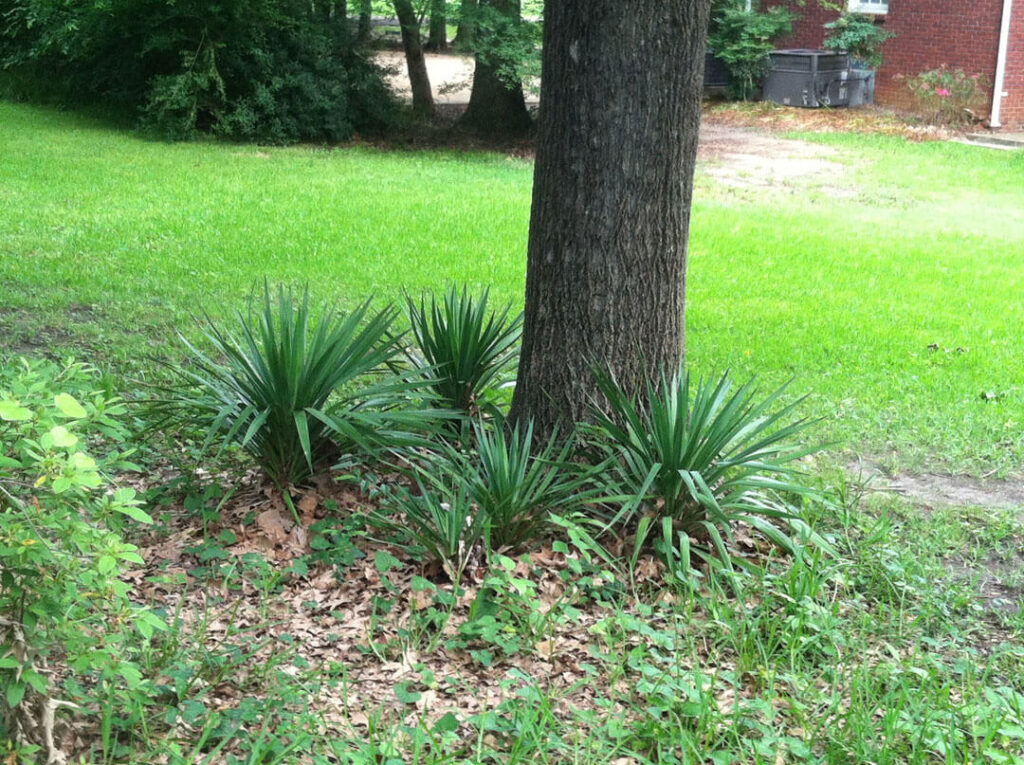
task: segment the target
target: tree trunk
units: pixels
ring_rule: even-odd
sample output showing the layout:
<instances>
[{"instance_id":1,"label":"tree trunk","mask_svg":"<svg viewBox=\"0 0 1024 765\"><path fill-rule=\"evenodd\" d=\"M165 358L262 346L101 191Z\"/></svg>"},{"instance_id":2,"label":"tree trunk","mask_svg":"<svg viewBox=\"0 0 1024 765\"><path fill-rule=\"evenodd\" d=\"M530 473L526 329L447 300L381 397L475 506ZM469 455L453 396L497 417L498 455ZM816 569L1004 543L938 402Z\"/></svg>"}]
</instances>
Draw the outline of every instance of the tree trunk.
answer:
<instances>
[{"instance_id":1,"label":"tree trunk","mask_svg":"<svg viewBox=\"0 0 1024 765\"><path fill-rule=\"evenodd\" d=\"M311 6L315 15L319 16L327 22L338 16L344 19L347 13L346 0L321 0L318 2L314 2Z\"/></svg>"},{"instance_id":2,"label":"tree trunk","mask_svg":"<svg viewBox=\"0 0 1024 765\"><path fill-rule=\"evenodd\" d=\"M419 20L413 7L411 0L392 0L401 28L401 34L413 99L413 111L421 115L431 115L434 108L432 93L421 41Z\"/></svg>"},{"instance_id":3,"label":"tree trunk","mask_svg":"<svg viewBox=\"0 0 1024 765\"><path fill-rule=\"evenodd\" d=\"M359 14L357 32L357 39L360 44L364 44L369 41L372 29L372 0L359 0Z\"/></svg>"},{"instance_id":4,"label":"tree trunk","mask_svg":"<svg viewBox=\"0 0 1024 765\"><path fill-rule=\"evenodd\" d=\"M489 135L499 135L508 137L525 135L532 128L532 120L526 108L522 85L518 80L511 82L498 76L497 67L500 63L491 49L488 53L489 58L483 58L480 53L476 53L473 82L468 106L459 122L462 126L474 132ZM479 5L488 7L518 21L520 13L519 0L479 0Z\"/></svg>"},{"instance_id":5,"label":"tree trunk","mask_svg":"<svg viewBox=\"0 0 1024 765\"><path fill-rule=\"evenodd\" d=\"M584 419L595 392L591 365L609 368L624 388L642 394L642 384L666 368L671 371L683 358L686 249L700 113L708 0L547 0L545 16L541 101L528 251L523 344L512 410L514 419L534 418L540 433Z\"/></svg>"},{"instance_id":6,"label":"tree trunk","mask_svg":"<svg viewBox=\"0 0 1024 765\"><path fill-rule=\"evenodd\" d=\"M446 51L448 47L447 34L446 0L431 0L430 11L429 31L427 49L436 52Z\"/></svg>"},{"instance_id":7,"label":"tree trunk","mask_svg":"<svg viewBox=\"0 0 1024 765\"><path fill-rule=\"evenodd\" d=\"M453 44L457 48L469 48L474 43L474 22L473 15L478 5L477 0L463 0L460 4L459 17L459 22Z\"/></svg>"}]
</instances>

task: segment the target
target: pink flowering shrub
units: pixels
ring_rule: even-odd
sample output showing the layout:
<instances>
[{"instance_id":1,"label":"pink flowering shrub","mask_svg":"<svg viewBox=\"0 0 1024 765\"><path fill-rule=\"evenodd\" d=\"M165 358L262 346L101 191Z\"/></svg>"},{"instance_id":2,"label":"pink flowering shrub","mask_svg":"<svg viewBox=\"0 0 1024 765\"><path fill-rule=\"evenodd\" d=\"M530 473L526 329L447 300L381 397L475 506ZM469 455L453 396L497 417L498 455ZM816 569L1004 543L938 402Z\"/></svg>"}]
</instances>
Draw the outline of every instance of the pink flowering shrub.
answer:
<instances>
[{"instance_id":1,"label":"pink flowering shrub","mask_svg":"<svg viewBox=\"0 0 1024 765\"><path fill-rule=\"evenodd\" d=\"M923 72L905 80L920 108L932 121L942 124L962 124L977 119L973 110L984 105L986 99L988 83L987 78L980 74L969 75L961 69L952 69L944 64L937 68Z\"/></svg>"}]
</instances>

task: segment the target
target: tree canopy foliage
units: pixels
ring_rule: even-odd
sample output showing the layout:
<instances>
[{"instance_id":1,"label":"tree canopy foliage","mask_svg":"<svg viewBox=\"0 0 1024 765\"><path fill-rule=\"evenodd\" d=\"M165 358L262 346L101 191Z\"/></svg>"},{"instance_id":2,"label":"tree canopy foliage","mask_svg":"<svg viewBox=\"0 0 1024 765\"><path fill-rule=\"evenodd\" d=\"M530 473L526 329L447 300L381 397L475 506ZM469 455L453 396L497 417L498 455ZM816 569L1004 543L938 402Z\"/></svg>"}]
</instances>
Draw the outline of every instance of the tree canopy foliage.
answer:
<instances>
[{"instance_id":1,"label":"tree canopy foliage","mask_svg":"<svg viewBox=\"0 0 1024 765\"><path fill-rule=\"evenodd\" d=\"M125 0L22 0L0 16L0 66L3 72L2 88L10 95L67 102L95 103L140 117L142 123L171 138L186 138L203 129L232 138L276 143L308 139L341 140L356 132L382 128L392 119L394 104L378 70L354 44L344 15L334 13L334 3L308 0Z\"/></svg>"}]
</instances>

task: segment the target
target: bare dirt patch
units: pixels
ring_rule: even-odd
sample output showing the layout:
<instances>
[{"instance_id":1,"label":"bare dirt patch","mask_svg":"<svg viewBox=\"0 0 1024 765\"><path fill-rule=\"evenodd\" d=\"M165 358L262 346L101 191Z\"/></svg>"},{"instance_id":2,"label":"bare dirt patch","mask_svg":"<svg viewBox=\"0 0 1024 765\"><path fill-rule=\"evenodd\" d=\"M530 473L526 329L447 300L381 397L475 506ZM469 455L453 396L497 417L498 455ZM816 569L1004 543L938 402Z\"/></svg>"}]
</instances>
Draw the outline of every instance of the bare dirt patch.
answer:
<instances>
[{"instance_id":1,"label":"bare dirt patch","mask_svg":"<svg viewBox=\"0 0 1024 765\"><path fill-rule=\"evenodd\" d=\"M862 462L849 465L846 471L869 481L869 491L897 493L920 505L931 508L945 506L979 507L1017 510L1024 521L1024 481L978 478L967 476L929 473L888 475L878 465L868 462Z\"/></svg>"},{"instance_id":2,"label":"bare dirt patch","mask_svg":"<svg viewBox=\"0 0 1024 765\"><path fill-rule=\"evenodd\" d=\"M698 149L698 162L711 177L725 184L738 187L759 188L775 187L810 180L817 184L826 184L834 191L849 194L849 190L840 188L846 167L835 160L839 153L833 148L780 137L748 128L719 123L712 119L705 118L701 126Z\"/></svg>"},{"instance_id":3,"label":"bare dirt patch","mask_svg":"<svg viewBox=\"0 0 1024 765\"><path fill-rule=\"evenodd\" d=\"M1018 575L1024 562L1024 554L1018 554L1014 560L1000 560L994 557L989 557L976 564L970 565L960 561L951 561L948 565L950 572L959 579L976 579L976 590L979 603L989 612L1000 611L1009 614L1018 613L1024 592L1022 588L1011 583L1013 578Z\"/></svg>"},{"instance_id":4,"label":"bare dirt patch","mask_svg":"<svg viewBox=\"0 0 1024 765\"><path fill-rule=\"evenodd\" d=\"M894 493L906 498L924 511L942 507L959 508L973 507L1013 511L1024 525L1024 483L1019 480L1005 480L932 473L887 475L878 465L871 463L856 463L847 466L847 472L867 482L868 493ZM1013 615L1020 609L1024 593L1019 577L1024 558L1024 551L1018 550L1007 555L1005 550L991 549L981 558L975 561L953 556L947 563L948 572L958 580L973 580L977 601L990 616L1000 612ZM994 645L1001 641L1003 634L996 617L992 616L992 636L985 642Z\"/></svg>"},{"instance_id":5,"label":"bare dirt patch","mask_svg":"<svg viewBox=\"0 0 1024 765\"><path fill-rule=\"evenodd\" d=\"M889 485L892 490L929 505L956 505L1024 509L1024 487L1018 482L1000 480L976 479L963 476L955 476L931 474L899 475L890 480Z\"/></svg>"},{"instance_id":6,"label":"bare dirt patch","mask_svg":"<svg viewBox=\"0 0 1024 765\"><path fill-rule=\"evenodd\" d=\"M827 184L832 191L849 192L840 188L845 167L835 160L838 153L832 148L780 137L764 129L747 104L735 109L716 106L705 110L700 135L698 158L710 176L723 183L740 188L782 187L813 179L816 185ZM425 54L440 125L454 123L469 101L474 66L473 57L449 54ZM384 50L375 54L376 61L390 71L389 82L401 99L411 99L411 94L404 57L400 50ZM532 156L532 146L516 152L517 156ZM537 95L527 92L527 102L536 104ZM775 130L787 129L785 124L780 124ZM788 109L788 112L808 111ZM788 129L797 129L793 124Z\"/></svg>"}]
</instances>

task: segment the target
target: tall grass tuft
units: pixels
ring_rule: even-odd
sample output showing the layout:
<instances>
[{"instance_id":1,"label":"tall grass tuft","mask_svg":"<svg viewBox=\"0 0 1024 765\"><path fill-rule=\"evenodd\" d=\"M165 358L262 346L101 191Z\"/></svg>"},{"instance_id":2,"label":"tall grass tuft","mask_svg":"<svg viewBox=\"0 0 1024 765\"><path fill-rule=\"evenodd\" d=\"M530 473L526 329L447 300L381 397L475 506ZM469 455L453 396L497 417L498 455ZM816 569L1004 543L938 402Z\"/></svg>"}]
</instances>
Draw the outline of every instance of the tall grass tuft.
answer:
<instances>
[{"instance_id":1,"label":"tall grass tuft","mask_svg":"<svg viewBox=\"0 0 1024 765\"><path fill-rule=\"evenodd\" d=\"M440 563L452 582L458 582L465 567L482 538L485 518L471 500L467 486L457 475L447 474L425 480L427 473L416 476L414 492L400 486L383 501L382 508L371 513L370 520L376 526L405 535L415 544L423 548L432 559ZM381 511L398 511L398 520Z\"/></svg>"}]
</instances>

